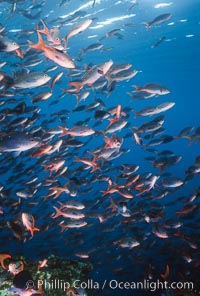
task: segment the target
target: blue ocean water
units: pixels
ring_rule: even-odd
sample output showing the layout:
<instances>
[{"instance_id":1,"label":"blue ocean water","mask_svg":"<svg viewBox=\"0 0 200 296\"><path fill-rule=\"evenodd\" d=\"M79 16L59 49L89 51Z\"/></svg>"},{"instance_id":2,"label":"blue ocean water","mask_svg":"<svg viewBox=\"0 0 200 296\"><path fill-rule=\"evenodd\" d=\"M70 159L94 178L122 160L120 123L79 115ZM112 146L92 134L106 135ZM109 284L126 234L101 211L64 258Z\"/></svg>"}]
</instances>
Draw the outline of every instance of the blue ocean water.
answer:
<instances>
[{"instance_id":1,"label":"blue ocean water","mask_svg":"<svg viewBox=\"0 0 200 296\"><path fill-rule=\"evenodd\" d=\"M199 71L200 67L199 48L200 0L162 0L97 0L39 1L0 1L0 19L1 27L0 45L1 55L1 95L0 106L1 138L0 142L1 182L1 253L8 253L14 256L24 256L37 260L52 254L93 263L94 268L90 278L100 283L107 280L105 289L93 291L95 295L172 295L166 289L157 291L111 288L108 283L113 280L121 283L147 280L152 281L161 280L168 264L170 268L169 281L190 281L199 286L200 265L199 248L199 141ZM82 213L85 218L55 217L55 207L62 209L60 202L66 205L69 201L82 203L85 207L79 211L73 207L75 214ZM26 76L25 83L34 83L29 77L30 72L46 73L52 79L45 84L37 87L16 87L16 79ZM58 29L42 35L46 48L54 49L53 58L49 58L47 50L30 48L30 41L34 44L38 42L37 30L44 28L41 19L49 29ZM37 146L15 154L16 141L22 143L19 132L39 142ZM66 52L75 64L75 69L59 66L54 56ZM154 131L142 132L138 129L147 122L155 121L156 116L162 116L163 124ZM115 147L109 157L101 154L107 140L113 140L116 136L121 142L120 148ZM118 65L124 66L131 63L130 71L137 70L135 77L127 78L114 73ZM63 39L75 28L86 20L91 20L91 24L85 29L71 36L65 48ZM22 213L28 213L39 230L32 235L22 219ZM88 136L68 134L76 126L90 128L95 132ZM92 68L98 77L97 82L105 82L104 86L97 88L93 82L83 83ZM125 119L127 125L108 132L109 118L115 119L116 124ZM62 225L84 220L87 224L82 227L62 230ZM16 50L7 50L5 37L19 45L21 58ZM155 108L167 102L175 103L173 107L159 114ZM51 97L33 102L35 95L51 91ZM153 116L142 116L139 111L154 106ZM4 144L7 137L14 134L14 143L5 142L14 151L6 151ZM83 87L79 92L69 84L73 81L82 81ZM10 221L16 223L23 231L18 239ZM88 97L77 103L77 99L85 91L89 91ZM105 74L102 64L109 61L113 63ZM49 167L59 161L66 161L56 170ZM182 295L197 295L200 291L196 288ZM50 90L50 84L58 73L62 74ZM87 46L101 44L100 48L86 51ZM135 85L143 87L143 96L132 98L142 93L136 90ZM60 126L69 129L67 135L62 136ZM165 95L158 90L162 87L170 92ZM95 117L101 109L106 117ZM97 170L91 171L95 161L99 166ZM55 42L58 35L61 44L57 48ZM88 255L88 259L80 258L79 253ZM140 138L141 143L136 143L134 134ZM60 188L66 191L55 197ZM109 89L109 76L114 82ZM149 30L143 22L151 22ZM60 147L52 151L61 139ZM176 179L181 180L180 186L175 184ZM173 291L173 295L180 295L179 291ZM182 130L189 127L188 131L180 134ZM121 112L117 115L117 108L121 107ZM49 147L48 151L36 154ZM86 159L94 162L85 164ZM65 206L62 215L68 211ZM81 49L86 49L82 56ZM133 166L140 167L133 171ZM19 118L25 118L23 123Z\"/></svg>"}]
</instances>

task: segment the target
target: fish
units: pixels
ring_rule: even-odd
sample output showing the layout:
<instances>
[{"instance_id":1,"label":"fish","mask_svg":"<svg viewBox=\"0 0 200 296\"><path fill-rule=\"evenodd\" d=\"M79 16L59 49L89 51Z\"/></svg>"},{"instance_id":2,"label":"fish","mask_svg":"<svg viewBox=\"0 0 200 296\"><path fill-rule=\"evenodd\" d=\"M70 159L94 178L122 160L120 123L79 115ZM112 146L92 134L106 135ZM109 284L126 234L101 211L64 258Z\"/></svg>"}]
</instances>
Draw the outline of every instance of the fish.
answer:
<instances>
[{"instance_id":1,"label":"fish","mask_svg":"<svg viewBox=\"0 0 200 296\"><path fill-rule=\"evenodd\" d=\"M45 44L40 33L38 32L37 31L38 39L38 43L35 44L30 41L29 42L29 47L35 49L43 51L46 57L53 61L58 65L62 67L70 69L74 69L75 67L75 65L73 61L67 53L64 53L51 46L45 45Z\"/></svg>"},{"instance_id":2,"label":"fish","mask_svg":"<svg viewBox=\"0 0 200 296\"><path fill-rule=\"evenodd\" d=\"M51 93L53 89L56 82L60 80L60 79L63 75L65 73L62 72L60 72L56 74L54 78L53 78L51 83L50 85Z\"/></svg>"},{"instance_id":3,"label":"fish","mask_svg":"<svg viewBox=\"0 0 200 296\"><path fill-rule=\"evenodd\" d=\"M34 235L34 231L40 231L40 229L35 227L35 222L34 217L30 214L26 213L22 213L22 220L23 224L26 228L29 232L30 231L32 238Z\"/></svg>"},{"instance_id":4,"label":"fish","mask_svg":"<svg viewBox=\"0 0 200 296\"><path fill-rule=\"evenodd\" d=\"M114 244L118 244L119 246L123 248L127 248L131 249L139 246L140 244L137 240L131 237L128 237L124 238L118 241L114 242Z\"/></svg>"},{"instance_id":5,"label":"fish","mask_svg":"<svg viewBox=\"0 0 200 296\"><path fill-rule=\"evenodd\" d=\"M28 135L28 134L20 132L13 132L15 133L11 133L0 138L0 151L3 152L21 152L26 151L33 148L37 147L39 144L38 140L35 139Z\"/></svg>"},{"instance_id":6,"label":"fish","mask_svg":"<svg viewBox=\"0 0 200 296\"><path fill-rule=\"evenodd\" d=\"M19 260L21 261L16 261L9 264L8 266L8 270L11 274L16 275L19 273L24 270L24 265L23 261Z\"/></svg>"},{"instance_id":7,"label":"fish","mask_svg":"<svg viewBox=\"0 0 200 296\"><path fill-rule=\"evenodd\" d=\"M8 288L8 292L12 294L16 294L20 296L30 296L36 294L42 294L42 292L38 291L35 290L31 288L29 289L22 289L14 287L10 287L12 288Z\"/></svg>"},{"instance_id":8,"label":"fish","mask_svg":"<svg viewBox=\"0 0 200 296\"><path fill-rule=\"evenodd\" d=\"M43 29L37 29L37 32L47 35L47 40L54 45L60 45L61 43L61 39L59 37L59 30L57 28L51 29L49 30L47 26L46 25L43 20L40 20L43 26Z\"/></svg>"},{"instance_id":9,"label":"fish","mask_svg":"<svg viewBox=\"0 0 200 296\"><path fill-rule=\"evenodd\" d=\"M77 158L73 161L76 162L81 162L89 167L92 167L91 173L97 170L100 170L100 166L99 165L96 161L96 159L90 160L92 159L86 158Z\"/></svg>"},{"instance_id":10,"label":"fish","mask_svg":"<svg viewBox=\"0 0 200 296\"><path fill-rule=\"evenodd\" d=\"M26 74L25 74L20 77L19 77L9 86L16 89L28 89L38 87L43 85L47 83L51 78L49 75L39 72L30 72Z\"/></svg>"},{"instance_id":11,"label":"fish","mask_svg":"<svg viewBox=\"0 0 200 296\"><path fill-rule=\"evenodd\" d=\"M88 19L78 24L70 30L70 31L64 38L65 44L65 48L67 47L68 41L70 38L74 36L83 32L84 31L92 24L93 20L92 19Z\"/></svg>"},{"instance_id":12,"label":"fish","mask_svg":"<svg viewBox=\"0 0 200 296\"><path fill-rule=\"evenodd\" d=\"M127 70L123 70L119 72L112 77L108 76L106 76L106 77L108 81L108 87L112 82L117 81L115 82L120 82L126 80L124 81L129 81L129 80L137 75L138 71L139 70L133 70L129 69Z\"/></svg>"},{"instance_id":13,"label":"fish","mask_svg":"<svg viewBox=\"0 0 200 296\"><path fill-rule=\"evenodd\" d=\"M167 232L165 231L163 227L156 223L154 223L152 228L152 232L158 237L163 239L167 239L169 236Z\"/></svg>"},{"instance_id":14,"label":"fish","mask_svg":"<svg viewBox=\"0 0 200 296\"><path fill-rule=\"evenodd\" d=\"M165 40L166 40L166 37L164 36L160 38L159 37L158 41L156 41L153 45L152 43L151 48L155 48L159 45Z\"/></svg>"},{"instance_id":15,"label":"fish","mask_svg":"<svg viewBox=\"0 0 200 296\"><path fill-rule=\"evenodd\" d=\"M90 52L96 51L101 49L103 46L103 44L101 43L94 43L90 45L85 48L80 49L80 53L78 57L78 60L81 60L82 56L87 53Z\"/></svg>"},{"instance_id":16,"label":"fish","mask_svg":"<svg viewBox=\"0 0 200 296\"><path fill-rule=\"evenodd\" d=\"M32 103L35 103L49 99L52 95L52 92L46 92L44 93L40 93L36 95L32 98Z\"/></svg>"},{"instance_id":17,"label":"fish","mask_svg":"<svg viewBox=\"0 0 200 296\"><path fill-rule=\"evenodd\" d=\"M61 209L67 208L68 209L72 209L81 210L85 208L85 205L83 203L76 201L72 200L68 200L70 201L66 201L68 202L64 204L61 202L59 202L59 203L61 207Z\"/></svg>"},{"instance_id":18,"label":"fish","mask_svg":"<svg viewBox=\"0 0 200 296\"><path fill-rule=\"evenodd\" d=\"M79 220L80 219L85 218L85 214L81 213L78 211L73 209L73 210L62 211L56 207L55 206L53 207L56 211L56 213L52 218L54 219L60 216L64 217L65 218L70 218L75 220Z\"/></svg>"},{"instance_id":19,"label":"fish","mask_svg":"<svg viewBox=\"0 0 200 296\"><path fill-rule=\"evenodd\" d=\"M163 103L155 107L149 107L145 108L138 112L137 113L134 109L133 112L134 112L136 116L150 116L164 112L172 108L175 104L175 102L167 102Z\"/></svg>"},{"instance_id":20,"label":"fish","mask_svg":"<svg viewBox=\"0 0 200 296\"><path fill-rule=\"evenodd\" d=\"M114 213L116 210L117 214L123 215L121 216L125 217L131 217L131 211L127 208L127 204L125 202L121 202L118 204L115 203L111 197L110 199L111 203L112 204L108 207L113 209L112 210Z\"/></svg>"},{"instance_id":21,"label":"fish","mask_svg":"<svg viewBox=\"0 0 200 296\"><path fill-rule=\"evenodd\" d=\"M184 181L175 177L170 177L172 178L163 178L162 181L162 186L164 187L171 188L169 187L176 188L182 186L184 183Z\"/></svg>"},{"instance_id":22,"label":"fish","mask_svg":"<svg viewBox=\"0 0 200 296\"><path fill-rule=\"evenodd\" d=\"M171 18L172 16L172 14L170 13L167 13L160 15L153 19L152 21L148 22L142 22L142 24L146 25L146 29L148 30L149 29L154 25L161 24L165 22Z\"/></svg>"},{"instance_id":23,"label":"fish","mask_svg":"<svg viewBox=\"0 0 200 296\"><path fill-rule=\"evenodd\" d=\"M47 263L48 261L48 259L43 259L43 260L39 262L37 269L37 271L41 271L39 270L44 267L48 267Z\"/></svg>"},{"instance_id":24,"label":"fish","mask_svg":"<svg viewBox=\"0 0 200 296\"><path fill-rule=\"evenodd\" d=\"M92 128L88 128L83 126L74 126L74 127L70 129L61 127L62 126L58 126L58 127L62 132L60 136L61 137L62 137L66 135L70 135L74 137L82 137L89 136L95 134L95 132Z\"/></svg>"},{"instance_id":25,"label":"fish","mask_svg":"<svg viewBox=\"0 0 200 296\"><path fill-rule=\"evenodd\" d=\"M122 119L120 119L117 121L111 122L103 132L104 134L111 133L111 134L116 132L117 131L122 130L128 123L128 122Z\"/></svg>"},{"instance_id":26,"label":"fish","mask_svg":"<svg viewBox=\"0 0 200 296\"><path fill-rule=\"evenodd\" d=\"M74 86L76 90L76 94L77 93L83 88L83 86L87 84L87 85L92 86L97 80L103 76L107 75L106 74L109 70L113 63L112 59L111 61L110 59L109 61L99 65L95 65L84 74L80 81L73 81L69 82L70 87L71 86Z\"/></svg>"},{"instance_id":27,"label":"fish","mask_svg":"<svg viewBox=\"0 0 200 296\"><path fill-rule=\"evenodd\" d=\"M168 89L161 85L157 84L146 84L146 85L142 87L134 85L135 90L136 88L135 92L142 92L140 91L156 95L165 95L170 93L170 91Z\"/></svg>"},{"instance_id":28,"label":"fish","mask_svg":"<svg viewBox=\"0 0 200 296\"><path fill-rule=\"evenodd\" d=\"M70 222L69 222L66 224L60 223L59 225L61 228L61 232L63 232L67 230L68 229L78 229L83 227L87 225L88 223L85 221L77 220L77 221L75 220Z\"/></svg>"},{"instance_id":29,"label":"fish","mask_svg":"<svg viewBox=\"0 0 200 296\"><path fill-rule=\"evenodd\" d=\"M197 207L197 205L189 205L191 206L186 206L182 209L181 210L176 212L176 213L179 217L183 215L186 215L193 212Z\"/></svg>"},{"instance_id":30,"label":"fish","mask_svg":"<svg viewBox=\"0 0 200 296\"><path fill-rule=\"evenodd\" d=\"M0 51L3 52L7 52L7 53L18 50L20 47L16 42L11 40L4 36L0 36Z\"/></svg>"}]
</instances>

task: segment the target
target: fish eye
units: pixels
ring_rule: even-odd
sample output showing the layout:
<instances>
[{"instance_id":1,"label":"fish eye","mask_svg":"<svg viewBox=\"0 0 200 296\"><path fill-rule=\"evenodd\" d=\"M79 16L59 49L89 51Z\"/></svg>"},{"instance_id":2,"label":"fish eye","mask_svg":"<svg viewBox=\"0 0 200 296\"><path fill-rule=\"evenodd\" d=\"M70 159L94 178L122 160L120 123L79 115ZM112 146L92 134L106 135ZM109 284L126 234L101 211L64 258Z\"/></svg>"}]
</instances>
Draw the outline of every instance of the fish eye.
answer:
<instances>
[{"instance_id":1,"label":"fish eye","mask_svg":"<svg viewBox=\"0 0 200 296\"><path fill-rule=\"evenodd\" d=\"M12 45L16 46L18 44L16 42L12 42Z\"/></svg>"}]
</instances>

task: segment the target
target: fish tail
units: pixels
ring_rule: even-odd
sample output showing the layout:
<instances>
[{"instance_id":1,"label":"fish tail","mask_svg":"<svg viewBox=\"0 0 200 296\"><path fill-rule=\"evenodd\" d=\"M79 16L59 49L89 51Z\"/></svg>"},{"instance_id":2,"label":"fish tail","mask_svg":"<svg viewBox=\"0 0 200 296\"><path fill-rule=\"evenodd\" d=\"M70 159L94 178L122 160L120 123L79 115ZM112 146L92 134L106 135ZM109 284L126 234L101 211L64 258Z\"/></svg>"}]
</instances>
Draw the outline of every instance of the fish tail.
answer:
<instances>
[{"instance_id":1,"label":"fish tail","mask_svg":"<svg viewBox=\"0 0 200 296\"><path fill-rule=\"evenodd\" d=\"M195 135L190 135L192 136L185 136L181 138L185 138L189 140L188 146L189 145L191 145L195 137L193 136Z\"/></svg>"},{"instance_id":2,"label":"fish tail","mask_svg":"<svg viewBox=\"0 0 200 296\"><path fill-rule=\"evenodd\" d=\"M146 29L149 30L151 26L151 23L149 22L142 22L142 24L146 25Z\"/></svg>"},{"instance_id":3,"label":"fish tail","mask_svg":"<svg viewBox=\"0 0 200 296\"><path fill-rule=\"evenodd\" d=\"M35 44L30 41L28 41L29 43L29 47L32 48L42 50L44 50L45 46L45 44L40 33L38 32L37 31L38 37L38 43L35 43Z\"/></svg>"},{"instance_id":4,"label":"fish tail","mask_svg":"<svg viewBox=\"0 0 200 296\"><path fill-rule=\"evenodd\" d=\"M134 118L137 118L138 115L136 110L133 109L131 110L134 114Z\"/></svg>"},{"instance_id":5,"label":"fish tail","mask_svg":"<svg viewBox=\"0 0 200 296\"><path fill-rule=\"evenodd\" d=\"M101 194L102 192L102 197L103 197L108 194L107 190L103 191L105 190L100 190Z\"/></svg>"},{"instance_id":6,"label":"fish tail","mask_svg":"<svg viewBox=\"0 0 200 296\"><path fill-rule=\"evenodd\" d=\"M68 134L68 129L61 126L58 126L59 130L60 128L62 132L60 136L58 137L66 136L64 135Z\"/></svg>"},{"instance_id":7,"label":"fish tail","mask_svg":"<svg viewBox=\"0 0 200 296\"><path fill-rule=\"evenodd\" d=\"M82 160L79 158L77 158L72 161L74 162L80 162Z\"/></svg>"},{"instance_id":8,"label":"fish tail","mask_svg":"<svg viewBox=\"0 0 200 296\"><path fill-rule=\"evenodd\" d=\"M4 78L2 82L2 83L4 86L4 90L5 92L14 85L14 79L12 77L8 76L4 76Z\"/></svg>"},{"instance_id":9,"label":"fish tail","mask_svg":"<svg viewBox=\"0 0 200 296\"><path fill-rule=\"evenodd\" d=\"M112 212L115 212L117 208L117 207L112 198L110 198L111 204L109 207L112 209Z\"/></svg>"},{"instance_id":10,"label":"fish tail","mask_svg":"<svg viewBox=\"0 0 200 296\"><path fill-rule=\"evenodd\" d=\"M67 230L68 229L67 225L61 224L58 225L61 227L61 231L59 232L63 232Z\"/></svg>"},{"instance_id":11,"label":"fish tail","mask_svg":"<svg viewBox=\"0 0 200 296\"><path fill-rule=\"evenodd\" d=\"M169 278L170 269L168 263L166 266L166 270L164 274L161 274L161 277L165 280L167 280L168 276Z\"/></svg>"},{"instance_id":12,"label":"fish tail","mask_svg":"<svg viewBox=\"0 0 200 296\"><path fill-rule=\"evenodd\" d=\"M34 231L40 231L40 229L35 227L34 227L30 229L31 234L32 238L34 234Z\"/></svg>"},{"instance_id":13,"label":"fish tail","mask_svg":"<svg viewBox=\"0 0 200 296\"><path fill-rule=\"evenodd\" d=\"M133 86L136 90L133 92L137 92L141 90L141 87L136 85L133 85Z\"/></svg>"},{"instance_id":14,"label":"fish tail","mask_svg":"<svg viewBox=\"0 0 200 296\"><path fill-rule=\"evenodd\" d=\"M61 208L65 207L64 206L64 203L63 203L59 201L58 202Z\"/></svg>"},{"instance_id":15,"label":"fish tail","mask_svg":"<svg viewBox=\"0 0 200 296\"><path fill-rule=\"evenodd\" d=\"M40 20L43 26L43 29L42 30L38 30L37 28L37 32L47 35L49 32L49 30L42 19Z\"/></svg>"},{"instance_id":16,"label":"fish tail","mask_svg":"<svg viewBox=\"0 0 200 296\"><path fill-rule=\"evenodd\" d=\"M61 210L54 206L52 207L56 210L56 214L51 218L55 218L54 219L60 216L62 216L62 214Z\"/></svg>"},{"instance_id":17,"label":"fish tail","mask_svg":"<svg viewBox=\"0 0 200 296\"><path fill-rule=\"evenodd\" d=\"M70 87L71 86L74 86L76 88L76 92L77 94L80 90L81 88L82 90L83 85L82 81L73 81L69 82Z\"/></svg>"}]
</instances>

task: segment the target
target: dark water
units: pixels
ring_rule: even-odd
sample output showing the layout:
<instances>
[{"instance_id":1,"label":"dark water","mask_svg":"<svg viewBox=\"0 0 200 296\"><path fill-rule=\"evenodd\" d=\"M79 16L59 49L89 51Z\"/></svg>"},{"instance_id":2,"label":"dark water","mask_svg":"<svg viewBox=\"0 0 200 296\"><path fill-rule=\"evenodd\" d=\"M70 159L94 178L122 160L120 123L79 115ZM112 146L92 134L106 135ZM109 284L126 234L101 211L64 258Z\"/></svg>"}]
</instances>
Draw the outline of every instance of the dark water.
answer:
<instances>
[{"instance_id":1,"label":"dark water","mask_svg":"<svg viewBox=\"0 0 200 296\"><path fill-rule=\"evenodd\" d=\"M1 141L5 141L5 137L13 133L16 140L20 131L32 139L39 141L38 146L21 152L17 157L11 152L1 151L0 159L1 187L1 253L8 253L18 257L22 255L35 260L42 259L52 254L62 257L91 262L95 268L89 277L101 284L106 280L105 290L95 290L93 295L198 295L200 258L199 253L200 238L199 225L199 138L199 71L200 67L199 50L200 2L196 0L157 1L153 0L123 1L105 0L87 1L83 0L59 1L0 1L0 21L2 30L1 35L18 44L24 57L20 58L15 50L7 52L3 43L1 54L1 63L6 62L2 69L0 110L1 118ZM57 69L46 71L57 64L53 61L49 60L41 50L29 49L29 40L37 44L37 28L42 29L41 18L49 29L58 28L57 34L62 40L74 26L88 19L93 19L92 24L84 31L72 37L68 41L67 52L75 64L77 72L57 65ZM77 96L87 89L89 96L77 105L76 98L73 94L65 92L70 87L69 82L79 80L93 66L100 65L111 60L114 67L119 64L132 64L130 71L134 69L138 71L135 77L118 81L109 94L107 76L99 66L99 82L105 81L105 86L99 89L94 89L93 85L85 85ZM196 285L192 292L187 292L158 290L113 289L109 285L110 281L115 280L119 283L142 281L162 281L167 265L171 268L167 280L179 282L190 281ZM54 207L61 208L59 202L65 204L70 200L81 203L86 207L79 212L84 214L87 225L62 232L60 225L75 222L70 218L60 217L53 219L55 211ZM30 71L46 73L52 78L47 84L37 87L20 89L8 86L6 76L15 80ZM133 85L143 86L150 83L159 84L171 92L165 95L157 95L150 98L132 99L128 93L137 94ZM113 133L121 140L122 146L115 151L111 160L99 156L100 152L96 148L103 148L105 144L104 135L112 139ZM109 124L108 119L95 119L95 115L100 110L108 111L108 117L127 121L127 126L110 133L105 132ZM79 125L94 129L94 134L83 137L60 136L60 126L70 129ZM166 102L176 103L171 109L153 116L134 116L133 110L139 111L145 108L158 106ZM154 120L157 116L163 116L164 123L155 131L137 133L139 127L146 123ZM62 76L55 84L50 98L35 103L32 99L39 93L49 92L52 79L62 71ZM32 236L22 222L22 213L28 213L35 221L35 226L41 230ZM153 21L156 17L168 13L172 14L170 19L151 26L148 31L142 22ZM92 167L74 160L87 158L92 160L94 156L99 166L98 170L91 172ZM94 43L101 43L102 47L94 51L86 52L80 59L80 50ZM48 165L62 160L66 162L57 170L49 171ZM124 114L120 114L120 119L110 111L120 105ZM55 198L55 187L63 188L67 191ZM108 180L112 180L110 187L115 188L115 192L102 195L108 189ZM174 184L175 179L181 180L181 185L166 185L166 177ZM161 157L165 164L162 168L155 165L155 161ZM21 228L20 237L16 237L13 223ZM34 154L50 145L50 153ZM54 47L55 43L49 43L47 36L41 34L45 44ZM133 134L134 130L142 141L141 145L136 143ZM63 140L59 148L51 152L59 140ZM87 254L89 259L80 258L76 253ZM111 197L116 206L113 212L110 207ZM183 135L179 134L185 127L192 127ZM178 162L170 163L171 156L179 158ZM131 171L130 165L139 166L138 170ZM91 108L91 104L102 100L98 106ZM25 122L19 123L14 120L25 117ZM152 177L155 177L155 185L151 187ZM151 141L160 140L159 144L153 145ZM124 196L125 190L131 197ZM128 237L129 244L123 245ZM132 245L134 239L138 244ZM72 142L75 138L79 143Z\"/></svg>"}]
</instances>

